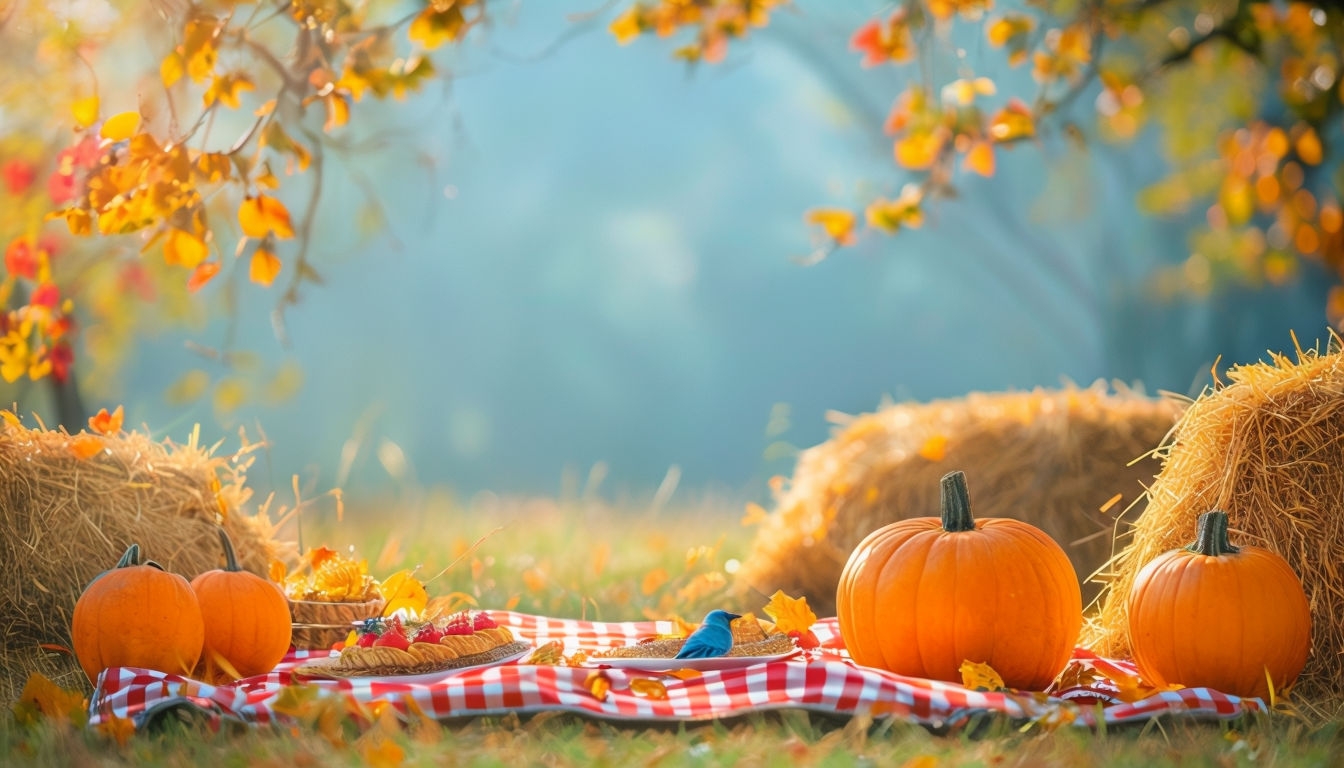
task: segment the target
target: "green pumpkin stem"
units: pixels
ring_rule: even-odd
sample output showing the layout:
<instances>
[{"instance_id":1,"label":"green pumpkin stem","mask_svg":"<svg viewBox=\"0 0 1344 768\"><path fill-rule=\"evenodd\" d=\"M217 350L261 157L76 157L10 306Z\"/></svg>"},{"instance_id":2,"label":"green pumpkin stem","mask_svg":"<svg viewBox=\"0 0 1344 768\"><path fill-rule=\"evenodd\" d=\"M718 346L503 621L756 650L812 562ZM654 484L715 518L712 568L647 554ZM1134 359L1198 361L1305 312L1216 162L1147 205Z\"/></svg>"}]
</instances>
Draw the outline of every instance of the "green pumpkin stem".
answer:
<instances>
[{"instance_id":1,"label":"green pumpkin stem","mask_svg":"<svg viewBox=\"0 0 1344 768\"><path fill-rule=\"evenodd\" d=\"M115 568L122 568L135 566L140 564L140 549L138 544L132 543L125 552L116 564Z\"/></svg>"},{"instance_id":2,"label":"green pumpkin stem","mask_svg":"<svg viewBox=\"0 0 1344 768\"><path fill-rule=\"evenodd\" d=\"M1241 549L1231 544L1228 538L1228 516L1223 510L1215 510L1201 514L1198 518L1196 540L1186 548L1187 551L1208 556L1219 556L1238 553Z\"/></svg>"},{"instance_id":3,"label":"green pumpkin stem","mask_svg":"<svg viewBox=\"0 0 1344 768\"><path fill-rule=\"evenodd\" d=\"M149 566L160 570L164 570L162 566L156 562L151 560L141 562L140 558L141 554L139 545L133 542L127 549L114 568L123 568L141 565Z\"/></svg>"},{"instance_id":4,"label":"green pumpkin stem","mask_svg":"<svg viewBox=\"0 0 1344 768\"><path fill-rule=\"evenodd\" d=\"M964 471L954 471L944 476L941 481L941 519L943 529L948 532L962 532L975 530L975 522L971 512Z\"/></svg>"},{"instance_id":5,"label":"green pumpkin stem","mask_svg":"<svg viewBox=\"0 0 1344 768\"><path fill-rule=\"evenodd\" d=\"M218 531L221 542L225 555L226 561L224 570L230 572L237 572L242 570L238 564L236 557L235 551L230 538L224 528L221 526Z\"/></svg>"}]
</instances>

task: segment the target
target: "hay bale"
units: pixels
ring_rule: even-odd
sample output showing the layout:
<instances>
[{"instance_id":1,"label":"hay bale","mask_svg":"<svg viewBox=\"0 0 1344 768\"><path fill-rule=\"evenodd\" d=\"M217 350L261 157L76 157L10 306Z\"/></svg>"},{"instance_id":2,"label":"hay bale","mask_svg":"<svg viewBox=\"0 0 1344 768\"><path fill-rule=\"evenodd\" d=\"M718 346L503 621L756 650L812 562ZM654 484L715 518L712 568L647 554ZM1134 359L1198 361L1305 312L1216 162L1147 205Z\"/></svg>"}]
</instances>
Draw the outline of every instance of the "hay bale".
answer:
<instances>
[{"instance_id":1,"label":"hay bale","mask_svg":"<svg viewBox=\"0 0 1344 768\"><path fill-rule=\"evenodd\" d=\"M1344 358L1340 354L1298 350L1296 362L1280 354L1270 361L1238 366L1227 374L1230 383L1208 390L1189 407L1161 452L1162 469L1148 491L1148 506L1126 534L1130 541L1110 564L1100 611L1084 630L1084 643L1109 657L1129 655L1124 602L1141 567L1160 553L1188 544L1194 537L1197 515L1218 508L1228 512L1233 541L1272 549L1286 559L1304 583L1313 615L1313 651L1295 688L1300 700L1326 714L1344 707L1344 667L1338 662L1344 650L1344 586L1338 574L1344 555Z\"/></svg>"},{"instance_id":2,"label":"hay bale","mask_svg":"<svg viewBox=\"0 0 1344 768\"><path fill-rule=\"evenodd\" d=\"M0 428L0 645L17 656L5 659L10 685L16 695L29 671L51 672L56 661L35 655L42 663L24 664L25 653L43 643L70 646L69 627L75 602L88 581L114 564L130 543L139 543L146 557L187 578L220 565L222 557L216 530L222 507L229 512L223 520L244 568L265 575L271 558L286 555L273 540L271 527L264 516L248 516L239 511L250 494L243 484L246 461L216 455L192 441L185 445L159 443L136 431L103 438L42 429L28 429L6 420ZM101 439L104 450L87 458L77 457L75 446Z\"/></svg>"},{"instance_id":3,"label":"hay bale","mask_svg":"<svg viewBox=\"0 0 1344 768\"><path fill-rule=\"evenodd\" d=\"M895 405L845 421L832 439L802 453L790 486L779 494L776 510L764 519L735 582L740 591L758 590L767 595L778 589L805 596L820 614L832 613L839 575L852 549L871 531L898 519L939 514L940 477L954 468L966 471L975 515L979 517L1011 517L1038 525L1061 544L1084 580L1111 557L1114 517L1099 510L1104 506L1116 513L1141 497L1144 483L1151 481L1159 466L1153 458L1138 459L1156 448L1175 422L1183 405L1171 399L1152 399L1118 384L1113 390L1101 381L1090 387L1011 393L972 393L964 398ZM1083 597L1088 600L1099 588L1086 582Z\"/></svg>"}]
</instances>

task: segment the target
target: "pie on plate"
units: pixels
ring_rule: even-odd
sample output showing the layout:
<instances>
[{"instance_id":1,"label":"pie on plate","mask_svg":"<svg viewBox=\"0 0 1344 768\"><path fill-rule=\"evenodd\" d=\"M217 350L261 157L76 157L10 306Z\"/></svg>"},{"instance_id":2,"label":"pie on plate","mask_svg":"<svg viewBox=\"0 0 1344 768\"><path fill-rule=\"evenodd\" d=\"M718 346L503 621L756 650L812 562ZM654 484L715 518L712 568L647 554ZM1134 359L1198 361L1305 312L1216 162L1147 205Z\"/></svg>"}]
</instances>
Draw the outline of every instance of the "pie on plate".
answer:
<instances>
[{"instance_id":1,"label":"pie on plate","mask_svg":"<svg viewBox=\"0 0 1344 768\"><path fill-rule=\"evenodd\" d=\"M343 649L338 656L303 664L293 671L300 677L346 678L420 675L496 663L519 655L531 648L530 643L517 639L507 627L500 627L484 612L464 612L449 617L446 622L402 623L399 618L371 620L362 625L355 644Z\"/></svg>"}]
</instances>

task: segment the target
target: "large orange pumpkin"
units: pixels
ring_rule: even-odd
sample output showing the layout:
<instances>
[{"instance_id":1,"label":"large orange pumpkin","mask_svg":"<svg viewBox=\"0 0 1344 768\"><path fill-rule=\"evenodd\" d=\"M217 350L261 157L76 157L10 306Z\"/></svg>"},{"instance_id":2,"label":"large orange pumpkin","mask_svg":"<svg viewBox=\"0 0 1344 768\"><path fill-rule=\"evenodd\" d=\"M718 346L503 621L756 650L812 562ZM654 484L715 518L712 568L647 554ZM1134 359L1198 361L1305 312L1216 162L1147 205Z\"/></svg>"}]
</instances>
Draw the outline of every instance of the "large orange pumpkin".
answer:
<instances>
[{"instance_id":1,"label":"large orange pumpkin","mask_svg":"<svg viewBox=\"0 0 1344 768\"><path fill-rule=\"evenodd\" d=\"M140 548L132 543L113 569L96 577L78 598L72 617L72 639L76 657L92 683L103 669L116 666L140 667L184 675L190 673L199 659L203 645L204 625L196 597L185 577L165 571L152 560L140 565Z\"/></svg>"},{"instance_id":2,"label":"large orange pumpkin","mask_svg":"<svg viewBox=\"0 0 1344 768\"><path fill-rule=\"evenodd\" d=\"M967 661L990 664L1011 688L1042 691L1065 666L1076 643L1082 620L1081 594L1075 573L1064 551L1044 532L1024 522L1003 518L973 519L963 472L943 476L941 517L908 518L882 527L865 538L849 557L836 592L839 627L849 653L857 663L915 677L960 682L960 666Z\"/></svg>"},{"instance_id":3,"label":"large orange pumpkin","mask_svg":"<svg viewBox=\"0 0 1344 768\"><path fill-rule=\"evenodd\" d=\"M1309 655L1312 624L1309 606L1301 582L1285 560L1270 550L1252 546L1233 547L1228 538L1227 513L1217 510L1199 515L1195 543L1160 555L1141 569L1127 598L1127 621L1132 651L1141 676L1155 686L1179 685L1210 688L1240 696L1268 696L1271 677L1275 691L1281 692L1297 679Z\"/></svg>"},{"instance_id":4,"label":"large orange pumpkin","mask_svg":"<svg viewBox=\"0 0 1344 768\"><path fill-rule=\"evenodd\" d=\"M225 556L225 567L200 573L190 584L201 607L205 628L205 639L201 660L206 678L213 679L238 676L247 677L271 671L287 652L291 642L292 626L288 601L276 584L239 567L231 541L224 529L220 527L219 535Z\"/></svg>"}]
</instances>

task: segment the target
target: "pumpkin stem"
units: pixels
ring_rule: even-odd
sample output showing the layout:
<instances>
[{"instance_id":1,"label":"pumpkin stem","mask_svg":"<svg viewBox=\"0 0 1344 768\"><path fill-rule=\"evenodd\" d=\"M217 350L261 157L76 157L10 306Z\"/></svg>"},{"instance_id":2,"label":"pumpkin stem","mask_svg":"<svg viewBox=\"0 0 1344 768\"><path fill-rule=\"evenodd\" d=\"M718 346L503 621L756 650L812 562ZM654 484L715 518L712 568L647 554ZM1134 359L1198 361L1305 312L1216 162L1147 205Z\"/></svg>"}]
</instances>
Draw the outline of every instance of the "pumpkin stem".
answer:
<instances>
[{"instance_id":1,"label":"pumpkin stem","mask_svg":"<svg viewBox=\"0 0 1344 768\"><path fill-rule=\"evenodd\" d=\"M975 522L971 512L964 471L954 471L944 476L941 481L941 519L943 529L948 532L962 532L975 530Z\"/></svg>"},{"instance_id":2,"label":"pumpkin stem","mask_svg":"<svg viewBox=\"0 0 1344 768\"><path fill-rule=\"evenodd\" d=\"M149 560L142 562L140 560L140 549L138 544L132 543L117 563L115 568L122 568L143 565L155 568L161 570L165 569L155 561Z\"/></svg>"},{"instance_id":3,"label":"pumpkin stem","mask_svg":"<svg viewBox=\"0 0 1344 768\"><path fill-rule=\"evenodd\" d=\"M1223 510L1215 510L1201 514L1198 518L1196 540L1185 549L1189 551L1206 556L1219 556L1238 553L1241 549L1231 544L1228 538L1228 516Z\"/></svg>"},{"instance_id":4,"label":"pumpkin stem","mask_svg":"<svg viewBox=\"0 0 1344 768\"><path fill-rule=\"evenodd\" d=\"M116 564L115 568L122 568L140 565L140 549L138 544L132 543L125 552Z\"/></svg>"},{"instance_id":5,"label":"pumpkin stem","mask_svg":"<svg viewBox=\"0 0 1344 768\"><path fill-rule=\"evenodd\" d=\"M233 546L230 538L222 525L218 530L219 535L225 555L226 561L224 570L230 572L237 572L242 570L238 564Z\"/></svg>"}]
</instances>

